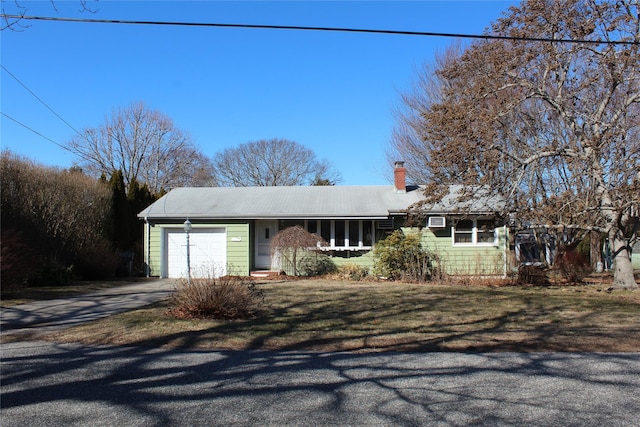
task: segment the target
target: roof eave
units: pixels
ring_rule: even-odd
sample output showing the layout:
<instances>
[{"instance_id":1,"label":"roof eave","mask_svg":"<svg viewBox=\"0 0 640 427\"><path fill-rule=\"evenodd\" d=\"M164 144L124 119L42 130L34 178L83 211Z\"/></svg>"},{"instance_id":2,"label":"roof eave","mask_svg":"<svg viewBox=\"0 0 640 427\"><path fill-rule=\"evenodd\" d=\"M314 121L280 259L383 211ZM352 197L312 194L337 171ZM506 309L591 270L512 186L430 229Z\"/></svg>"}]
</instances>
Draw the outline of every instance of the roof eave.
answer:
<instances>
[{"instance_id":1,"label":"roof eave","mask_svg":"<svg viewBox=\"0 0 640 427\"><path fill-rule=\"evenodd\" d=\"M328 220L332 219L355 220L379 220L386 219L390 216L377 214L373 215L365 215L361 214L351 215L334 215L330 214L324 215L288 215L284 214L280 215L262 215L230 216L218 215L216 216L199 214L161 215L138 214L138 218L145 220L183 220L187 218L191 219L219 221L220 220L273 220L277 219L282 220Z\"/></svg>"}]
</instances>

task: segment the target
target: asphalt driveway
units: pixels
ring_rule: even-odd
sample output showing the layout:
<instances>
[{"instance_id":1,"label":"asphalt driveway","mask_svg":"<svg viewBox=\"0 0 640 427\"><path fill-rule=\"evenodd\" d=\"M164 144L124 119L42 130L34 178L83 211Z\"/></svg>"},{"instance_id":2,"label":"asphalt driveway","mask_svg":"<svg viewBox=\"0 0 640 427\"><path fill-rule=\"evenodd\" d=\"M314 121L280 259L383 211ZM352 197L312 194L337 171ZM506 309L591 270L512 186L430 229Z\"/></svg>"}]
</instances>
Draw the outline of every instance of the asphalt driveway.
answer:
<instances>
[{"instance_id":1,"label":"asphalt driveway","mask_svg":"<svg viewBox=\"0 0 640 427\"><path fill-rule=\"evenodd\" d=\"M58 299L38 301L26 304L0 308L0 329L2 333L38 335L37 334L59 330L150 304L164 298L168 297L175 288L175 280L167 279L145 280L129 285L115 287L95 292Z\"/></svg>"}]
</instances>

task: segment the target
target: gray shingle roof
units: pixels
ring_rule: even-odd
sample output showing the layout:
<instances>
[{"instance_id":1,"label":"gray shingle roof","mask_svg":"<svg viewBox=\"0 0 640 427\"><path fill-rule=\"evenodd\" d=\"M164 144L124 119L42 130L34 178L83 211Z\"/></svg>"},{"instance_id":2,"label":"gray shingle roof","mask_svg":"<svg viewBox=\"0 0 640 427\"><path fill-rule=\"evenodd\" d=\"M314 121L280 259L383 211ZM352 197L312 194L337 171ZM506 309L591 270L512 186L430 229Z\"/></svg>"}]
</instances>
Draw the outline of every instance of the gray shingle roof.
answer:
<instances>
[{"instance_id":1,"label":"gray shingle roof","mask_svg":"<svg viewBox=\"0 0 640 427\"><path fill-rule=\"evenodd\" d=\"M210 187L176 188L138 214L140 218L160 219L165 218L241 219L350 218L386 218L390 215L402 213L411 205L423 199L422 187L409 187L406 193L397 193L393 186L282 186L280 187ZM446 213L450 211L455 203L448 203L446 196L441 205L433 207L432 212ZM495 207L490 208L477 201L468 202L474 210L495 211Z\"/></svg>"}]
</instances>

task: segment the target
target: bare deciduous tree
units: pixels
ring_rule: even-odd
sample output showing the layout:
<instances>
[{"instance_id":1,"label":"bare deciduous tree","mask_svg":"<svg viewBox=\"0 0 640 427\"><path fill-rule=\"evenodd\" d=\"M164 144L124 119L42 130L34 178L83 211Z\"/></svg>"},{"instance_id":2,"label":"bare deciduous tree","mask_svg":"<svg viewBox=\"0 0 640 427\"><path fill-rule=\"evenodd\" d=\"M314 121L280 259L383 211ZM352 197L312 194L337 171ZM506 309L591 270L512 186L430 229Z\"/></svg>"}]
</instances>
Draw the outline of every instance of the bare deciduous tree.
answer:
<instances>
[{"instance_id":1,"label":"bare deciduous tree","mask_svg":"<svg viewBox=\"0 0 640 427\"><path fill-rule=\"evenodd\" d=\"M215 185L212 173L212 166L210 160L200 153L192 143L189 135L177 128L169 117L157 111L148 109L141 101L128 107L115 110L101 127L86 129L67 144L68 149L80 157L80 164L85 171L95 176L105 175L110 177L115 171L122 170L126 189L133 180L147 185L151 192L156 194L164 190L180 186L198 186Z\"/></svg>"},{"instance_id":2,"label":"bare deciduous tree","mask_svg":"<svg viewBox=\"0 0 640 427\"><path fill-rule=\"evenodd\" d=\"M0 31L7 29L18 30L27 27L22 23L22 19L28 14L28 2L24 2L17 0L0 0L0 6L2 14L2 20L0 24ZM97 10L93 4L97 4L98 0L88 1L90 0L78 0L78 5L81 12L86 12L95 13ZM49 3L54 11L59 12L55 0L50 0Z\"/></svg>"},{"instance_id":3,"label":"bare deciduous tree","mask_svg":"<svg viewBox=\"0 0 640 427\"><path fill-rule=\"evenodd\" d=\"M458 58L462 51L461 45L456 43L447 48L444 52L436 54L435 63L425 63L422 69L418 71L416 78L409 92L401 94L401 104L395 114L397 123L392 135L392 142L387 150L386 157L389 164L392 165L401 158L405 163L407 171L407 177L411 182L423 184L431 182L433 178L429 168L425 166L432 161L432 152L436 151L438 142L426 139L427 129L427 124L422 113L429 110L432 106L442 102L447 81L439 76L436 72Z\"/></svg>"},{"instance_id":4,"label":"bare deciduous tree","mask_svg":"<svg viewBox=\"0 0 640 427\"><path fill-rule=\"evenodd\" d=\"M273 237L270 245L271 253L276 254L283 257L289 261L293 268L293 275L298 276L298 264L299 256L312 248L316 248L327 243L319 235L310 233L300 226L296 225L282 230Z\"/></svg>"},{"instance_id":5,"label":"bare deciduous tree","mask_svg":"<svg viewBox=\"0 0 640 427\"><path fill-rule=\"evenodd\" d=\"M430 191L444 184L458 183L484 186L507 199L506 209L522 227L537 226L558 231L576 230L585 233L590 230L605 233L611 241L615 257L614 288L637 288L629 256L630 248L638 237L638 210L640 206L640 39L639 5L635 1L531 0L513 8L492 26L492 34L522 37L595 41L599 43L510 40L477 41L456 58L450 58L436 69L435 79L440 83L437 96L426 95L419 103L407 103L407 117L418 118L419 127L407 120L401 120L394 144L402 148L404 135L423 142L422 167L433 185ZM627 42L623 44L608 43L615 40Z\"/></svg>"},{"instance_id":6,"label":"bare deciduous tree","mask_svg":"<svg viewBox=\"0 0 640 427\"><path fill-rule=\"evenodd\" d=\"M325 185L332 185L340 180L339 174L333 171L326 160L317 160L315 154L309 149L296 142L284 139L271 139L246 143L234 148L229 148L217 154L214 158L215 173L218 184L222 186L244 187L249 186L287 186L320 184Z\"/></svg>"}]
</instances>

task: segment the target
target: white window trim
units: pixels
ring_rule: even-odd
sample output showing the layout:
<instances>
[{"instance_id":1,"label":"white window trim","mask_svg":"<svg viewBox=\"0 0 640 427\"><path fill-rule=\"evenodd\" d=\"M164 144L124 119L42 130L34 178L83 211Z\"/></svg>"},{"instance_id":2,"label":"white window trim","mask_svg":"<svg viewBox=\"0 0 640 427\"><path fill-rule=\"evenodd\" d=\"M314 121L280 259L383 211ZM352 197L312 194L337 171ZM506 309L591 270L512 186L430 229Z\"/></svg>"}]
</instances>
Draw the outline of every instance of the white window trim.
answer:
<instances>
[{"instance_id":1,"label":"white window trim","mask_svg":"<svg viewBox=\"0 0 640 427\"><path fill-rule=\"evenodd\" d=\"M472 242L456 242L456 229L457 223L454 223L451 227L451 232L452 246L457 247L477 247L475 246L493 247L498 246L498 228L494 227L493 231L494 235L494 238L492 242L478 242L478 233L477 220L485 220L490 218L477 218L468 220L473 221L473 226L470 232L472 238Z\"/></svg>"},{"instance_id":2,"label":"white window trim","mask_svg":"<svg viewBox=\"0 0 640 427\"><path fill-rule=\"evenodd\" d=\"M345 219L343 220L330 220L330 239L327 246L323 246L319 248L324 251L339 250L359 251L362 250L371 250L374 246L364 246L364 237L363 233L364 229L363 225L364 221L371 221L369 220L355 220ZM336 238L336 229L335 225L336 221L344 221L344 236L345 246L335 246ZM350 221L358 221L358 241L354 244L350 242L349 235ZM320 230L320 222L323 220L305 220L305 229L308 229L309 222L317 221L317 230ZM374 228L373 220L372 223L372 231ZM375 242L371 243L375 245Z\"/></svg>"}]
</instances>

